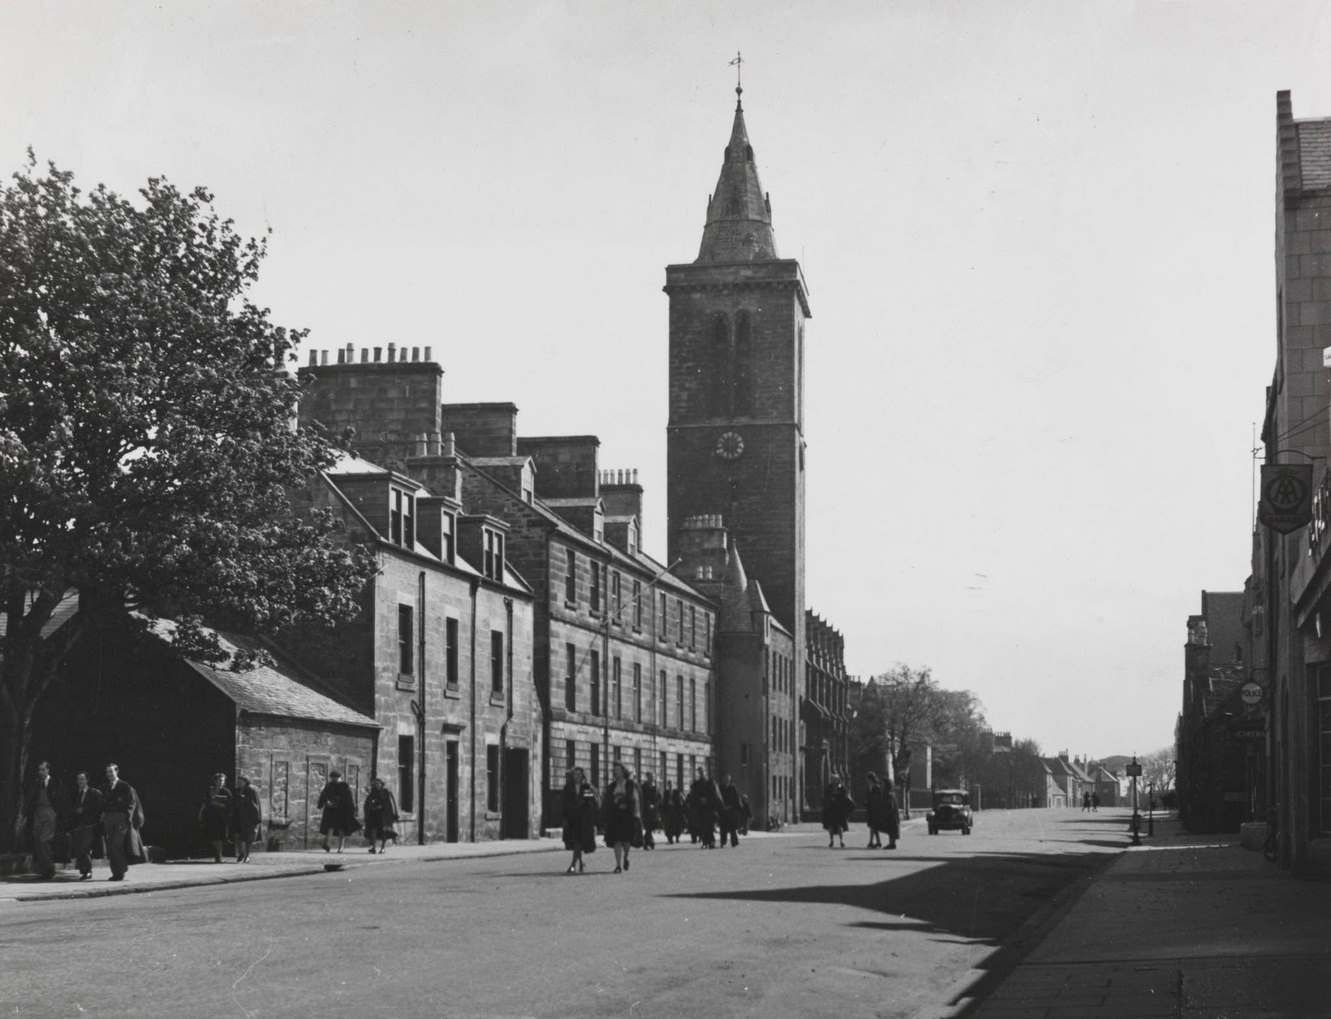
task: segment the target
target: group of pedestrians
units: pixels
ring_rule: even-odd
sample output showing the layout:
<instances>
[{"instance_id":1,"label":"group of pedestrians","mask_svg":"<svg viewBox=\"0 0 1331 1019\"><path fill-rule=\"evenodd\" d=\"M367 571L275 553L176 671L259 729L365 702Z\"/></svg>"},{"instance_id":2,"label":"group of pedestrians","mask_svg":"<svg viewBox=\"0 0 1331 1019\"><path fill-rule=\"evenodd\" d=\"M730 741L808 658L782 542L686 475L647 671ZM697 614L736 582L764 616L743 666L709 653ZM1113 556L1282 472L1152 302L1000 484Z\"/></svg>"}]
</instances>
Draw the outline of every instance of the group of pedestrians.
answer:
<instances>
[{"instance_id":1,"label":"group of pedestrians","mask_svg":"<svg viewBox=\"0 0 1331 1019\"><path fill-rule=\"evenodd\" d=\"M205 839L213 849L213 863L221 863L225 843L234 841L236 864L249 862L252 844L259 839L261 812L258 791L244 774L237 776L235 791L226 787L226 774L219 772L214 775L208 792L199 809L198 818Z\"/></svg>"},{"instance_id":2,"label":"group of pedestrians","mask_svg":"<svg viewBox=\"0 0 1331 1019\"><path fill-rule=\"evenodd\" d=\"M869 834L868 848L883 848L894 850L900 837L900 815L895 795L890 786L881 782L874 771L866 774L866 817ZM822 825L828 833L829 840L827 848L845 848L844 837L849 828L849 821L855 805L841 777L834 773L824 791L822 811ZM885 833L888 837L888 844L884 847L880 838Z\"/></svg>"},{"instance_id":3,"label":"group of pedestrians","mask_svg":"<svg viewBox=\"0 0 1331 1019\"><path fill-rule=\"evenodd\" d=\"M68 839L68 855L74 858L81 880L91 880L93 855L105 855L111 867L110 881L123 881L130 865L144 861L146 854L140 832L146 819L138 794L130 784L120 777L118 764L110 763L105 767L105 785L99 789L92 786L86 772L80 771L75 774L75 788L68 793L63 783L53 774L49 761L38 762L34 780L25 791L22 810L16 824L17 832L30 848L34 870L39 878L49 880L55 876L57 855L64 857L64 852L57 853L55 845L58 838Z\"/></svg>"},{"instance_id":4,"label":"group of pedestrians","mask_svg":"<svg viewBox=\"0 0 1331 1019\"><path fill-rule=\"evenodd\" d=\"M362 829L362 824L357 815L354 795L338 770L329 773L329 780L320 794L316 806L321 812L320 832L323 837L324 852L331 852L331 839L337 839L337 853L343 853L346 839ZM387 850L387 843L399 838L394 826L400 818L395 798L382 778L374 777L363 805L364 827L365 838L369 841L369 854L384 854Z\"/></svg>"},{"instance_id":5,"label":"group of pedestrians","mask_svg":"<svg viewBox=\"0 0 1331 1019\"><path fill-rule=\"evenodd\" d=\"M1093 792L1087 791L1083 793L1082 802L1082 808L1083 812L1098 812L1098 808L1100 804L1100 800L1098 792Z\"/></svg>"},{"instance_id":6,"label":"group of pedestrians","mask_svg":"<svg viewBox=\"0 0 1331 1019\"><path fill-rule=\"evenodd\" d=\"M739 846L739 833L747 834L751 814L747 797L737 790L728 774L719 787L701 767L686 796L668 780L663 791L658 789L651 773L638 783L623 762L614 763L611 783L599 794L580 766L568 770L561 800L564 845L573 854L565 873L585 873L585 856L595 851L598 828L603 832L604 842L614 853L616 875L630 868L630 852L632 848L655 849L655 830L660 827L669 845L681 842L686 829L693 843L707 849L716 848L718 827L721 845Z\"/></svg>"}]
</instances>

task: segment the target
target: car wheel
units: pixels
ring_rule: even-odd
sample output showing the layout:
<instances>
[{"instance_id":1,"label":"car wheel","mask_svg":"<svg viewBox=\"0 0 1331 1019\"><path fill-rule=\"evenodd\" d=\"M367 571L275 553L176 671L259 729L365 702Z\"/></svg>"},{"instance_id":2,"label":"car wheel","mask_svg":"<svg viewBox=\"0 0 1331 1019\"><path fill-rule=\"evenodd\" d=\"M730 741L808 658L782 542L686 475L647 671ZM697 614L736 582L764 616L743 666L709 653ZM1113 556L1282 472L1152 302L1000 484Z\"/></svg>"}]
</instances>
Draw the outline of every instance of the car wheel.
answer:
<instances>
[{"instance_id":1,"label":"car wheel","mask_svg":"<svg viewBox=\"0 0 1331 1019\"><path fill-rule=\"evenodd\" d=\"M961 829L962 830L962 834L968 836L971 830L969 826L966 826Z\"/></svg>"}]
</instances>

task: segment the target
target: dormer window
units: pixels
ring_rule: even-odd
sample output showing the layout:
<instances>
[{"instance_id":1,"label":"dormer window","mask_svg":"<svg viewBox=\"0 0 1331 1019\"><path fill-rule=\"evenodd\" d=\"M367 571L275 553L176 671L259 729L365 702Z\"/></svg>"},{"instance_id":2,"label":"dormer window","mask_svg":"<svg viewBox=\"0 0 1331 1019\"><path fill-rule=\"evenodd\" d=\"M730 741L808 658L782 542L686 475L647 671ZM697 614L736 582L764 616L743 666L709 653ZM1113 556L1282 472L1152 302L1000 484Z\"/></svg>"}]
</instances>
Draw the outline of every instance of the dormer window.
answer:
<instances>
[{"instance_id":1,"label":"dormer window","mask_svg":"<svg viewBox=\"0 0 1331 1019\"><path fill-rule=\"evenodd\" d=\"M440 548L442 561L450 565L455 564L456 518L453 513L443 512L441 516L441 543Z\"/></svg>"},{"instance_id":2,"label":"dormer window","mask_svg":"<svg viewBox=\"0 0 1331 1019\"><path fill-rule=\"evenodd\" d=\"M498 531L487 527L483 529L483 573L486 578L496 582L502 582L504 578L504 536Z\"/></svg>"},{"instance_id":3,"label":"dormer window","mask_svg":"<svg viewBox=\"0 0 1331 1019\"><path fill-rule=\"evenodd\" d=\"M414 548L414 495L395 487L390 489L390 540L393 544L409 549Z\"/></svg>"}]
</instances>

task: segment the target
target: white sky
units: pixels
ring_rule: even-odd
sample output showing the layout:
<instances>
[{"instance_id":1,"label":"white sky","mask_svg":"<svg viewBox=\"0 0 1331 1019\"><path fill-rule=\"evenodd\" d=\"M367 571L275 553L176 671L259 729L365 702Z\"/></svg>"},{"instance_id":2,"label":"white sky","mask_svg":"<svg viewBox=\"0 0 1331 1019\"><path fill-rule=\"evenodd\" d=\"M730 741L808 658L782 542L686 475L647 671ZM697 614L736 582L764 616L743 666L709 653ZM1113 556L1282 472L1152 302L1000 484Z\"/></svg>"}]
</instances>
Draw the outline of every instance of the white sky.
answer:
<instances>
[{"instance_id":1,"label":"white sky","mask_svg":"<svg viewBox=\"0 0 1331 1019\"><path fill-rule=\"evenodd\" d=\"M1249 565L1251 434L1274 363L1274 91L1292 88L1296 118L1331 115L1331 15L1322 2L1021 2L381 3L191 3L13 3L0 8L0 172L19 168L27 146L91 183L132 191L150 174L208 187L245 232L273 231L261 295L280 324L311 327L313 345L430 344L444 367L447 400L513 400L523 434L598 433L602 468L637 467L648 490L647 549L664 553L667 315L663 266L694 259L734 106L732 56L744 50L746 118L783 256L800 258L813 292L807 351L808 600L845 634L849 669L864 676L900 662L931 667L944 686L976 691L993 726L1075 754L1146 753L1170 743L1181 694L1185 621L1203 589L1240 590Z\"/></svg>"}]
</instances>

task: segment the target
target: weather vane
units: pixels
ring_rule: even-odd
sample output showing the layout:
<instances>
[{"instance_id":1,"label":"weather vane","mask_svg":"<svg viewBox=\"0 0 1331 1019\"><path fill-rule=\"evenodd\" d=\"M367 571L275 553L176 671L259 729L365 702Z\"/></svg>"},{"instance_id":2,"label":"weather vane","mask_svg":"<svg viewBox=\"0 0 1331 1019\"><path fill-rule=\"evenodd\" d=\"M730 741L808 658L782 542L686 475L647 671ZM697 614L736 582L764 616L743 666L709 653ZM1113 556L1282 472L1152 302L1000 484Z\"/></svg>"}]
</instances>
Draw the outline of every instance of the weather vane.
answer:
<instances>
[{"instance_id":1,"label":"weather vane","mask_svg":"<svg viewBox=\"0 0 1331 1019\"><path fill-rule=\"evenodd\" d=\"M742 52L737 50L737 56L729 62L729 66L735 66L737 75L737 85L735 90L737 95L737 109L742 101L742 62L743 64Z\"/></svg>"}]
</instances>

